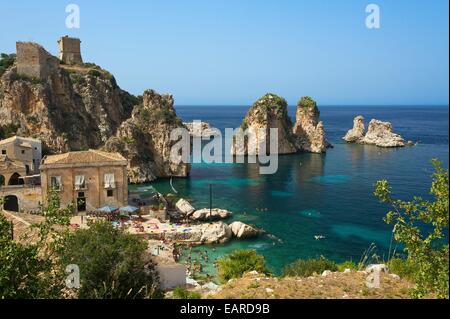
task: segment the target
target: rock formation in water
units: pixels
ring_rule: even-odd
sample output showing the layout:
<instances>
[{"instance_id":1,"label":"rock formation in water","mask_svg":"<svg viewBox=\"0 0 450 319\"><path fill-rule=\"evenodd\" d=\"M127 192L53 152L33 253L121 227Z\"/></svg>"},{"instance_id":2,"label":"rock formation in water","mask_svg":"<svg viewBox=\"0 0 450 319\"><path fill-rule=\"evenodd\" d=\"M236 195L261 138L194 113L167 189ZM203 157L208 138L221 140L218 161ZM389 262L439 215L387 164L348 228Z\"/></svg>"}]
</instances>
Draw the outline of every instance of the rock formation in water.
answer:
<instances>
[{"instance_id":1,"label":"rock formation in water","mask_svg":"<svg viewBox=\"0 0 450 319\"><path fill-rule=\"evenodd\" d=\"M266 154L269 150L269 128L278 128L278 154L290 154L300 151L318 153L326 152L327 147L332 147L326 140L323 123L319 121L320 114L315 101L308 97L303 97L298 104L296 115L296 122L294 126L287 112L287 103L284 99L273 94L267 94L253 104L248 112L241 126L243 130L249 129L256 133L256 138L251 142L247 137L244 144L235 143L240 136L236 134L232 148L232 154L239 155L260 154L258 147L259 143L266 144ZM263 129L263 135L260 134L259 129ZM248 150L256 150L253 153Z\"/></svg>"},{"instance_id":2,"label":"rock formation in water","mask_svg":"<svg viewBox=\"0 0 450 319\"><path fill-rule=\"evenodd\" d=\"M183 123L187 128L188 129L191 136L192 137L199 138L203 138L201 137L207 138L217 136L220 134L220 130L216 128L211 127L210 123L204 122L190 122L188 123Z\"/></svg>"},{"instance_id":3,"label":"rock formation in water","mask_svg":"<svg viewBox=\"0 0 450 319\"><path fill-rule=\"evenodd\" d=\"M233 236L239 239L243 239L252 238L259 236L262 232L258 229L252 226L246 224L239 221L232 222L229 226L231 229Z\"/></svg>"},{"instance_id":4,"label":"rock formation in water","mask_svg":"<svg viewBox=\"0 0 450 319\"><path fill-rule=\"evenodd\" d=\"M302 97L297 105L296 118L296 122L294 128L294 133L296 137L298 150L315 153L321 153L326 152L326 149L331 145L326 141L323 123L319 120L320 114L316 103L311 97Z\"/></svg>"},{"instance_id":5,"label":"rock formation in water","mask_svg":"<svg viewBox=\"0 0 450 319\"><path fill-rule=\"evenodd\" d=\"M104 149L113 152L119 152L129 160L129 168L128 172L131 182L140 183L153 180L159 177L174 176L179 177L188 176L190 169L189 163L178 163L171 158L171 148L178 141L172 141L170 137L171 131L178 128L185 128L181 121L177 116L173 107L174 101L172 95L160 95L152 90L148 90L143 93L142 104L137 105L133 110L131 117L120 125L115 136L111 137L106 143Z\"/></svg>"},{"instance_id":6,"label":"rock formation in water","mask_svg":"<svg viewBox=\"0 0 450 319\"><path fill-rule=\"evenodd\" d=\"M6 127L10 133L42 139L44 154L90 149L97 149L107 145L106 149L117 150L126 157L131 154L130 171L132 181L139 182L150 181L156 177L177 176L185 176L190 172L187 165L172 165L167 159L167 152L171 145L168 140L169 129L177 126L184 127L172 109L173 99L168 96L160 96L155 93L146 93L143 99L132 95L120 88L110 73L91 63L68 65L64 64L38 44L32 43L17 43L18 52L17 57L5 70L0 70L0 131ZM146 120L153 125L142 125Z\"/></svg>"},{"instance_id":7,"label":"rock formation in water","mask_svg":"<svg viewBox=\"0 0 450 319\"><path fill-rule=\"evenodd\" d=\"M357 116L354 120L354 127L350 130L346 134L343 139L350 143L355 143L371 145L375 145L381 147L389 148L394 147L404 147L406 144L405 140L398 134L393 133L393 129L392 124L388 122L384 122L374 119L371 120L369 124L368 129L366 134L364 134L364 118L361 116Z\"/></svg>"},{"instance_id":8,"label":"rock formation in water","mask_svg":"<svg viewBox=\"0 0 450 319\"><path fill-rule=\"evenodd\" d=\"M350 143L360 143L363 141L365 134L365 130L364 117L362 116L358 116L354 118L353 124L353 128L349 130L345 136L342 138L346 141Z\"/></svg>"},{"instance_id":9,"label":"rock formation in water","mask_svg":"<svg viewBox=\"0 0 450 319\"><path fill-rule=\"evenodd\" d=\"M288 154L297 152L297 149L292 131L293 124L287 113L287 104L286 100L274 94L268 93L254 103L248 112L242 123L241 128L248 131L254 132L254 138L244 138L244 143L237 143L242 138L237 134L235 137L231 152L235 155L250 155L267 154L270 149L270 128L278 128L278 154ZM265 145L265 150L260 148L261 145Z\"/></svg>"}]
</instances>

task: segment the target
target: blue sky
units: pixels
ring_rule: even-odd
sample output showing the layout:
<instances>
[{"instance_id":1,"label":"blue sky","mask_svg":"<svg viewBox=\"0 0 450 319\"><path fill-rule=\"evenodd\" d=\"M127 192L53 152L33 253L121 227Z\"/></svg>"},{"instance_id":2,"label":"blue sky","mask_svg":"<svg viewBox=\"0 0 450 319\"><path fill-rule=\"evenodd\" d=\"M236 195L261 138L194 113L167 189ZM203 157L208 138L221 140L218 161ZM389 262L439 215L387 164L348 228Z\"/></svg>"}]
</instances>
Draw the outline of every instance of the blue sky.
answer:
<instances>
[{"instance_id":1,"label":"blue sky","mask_svg":"<svg viewBox=\"0 0 450 319\"><path fill-rule=\"evenodd\" d=\"M310 0L306 1L270 0L227 0L87 1L20 1L1 1L2 12L0 23L0 52L14 52L16 40L39 42L50 52L57 54L57 37L66 34L81 38L83 59L87 62L95 62L113 73L121 87L135 94L141 94L144 89L151 88L163 93L173 93L177 105L222 105L231 104L248 105L266 92L274 92L286 98L290 104L295 104L300 96L310 95L323 105L347 105L416 104L421 105L448 104L449 88L448 0L442 0L366 0ZM381 29L367 29L365 25L366 14L365 9L369 3L377 3L381 9ZM65 6L71 3L79 4L81 12L81 29L67 29Z\"/></svg>"}]
</instances>

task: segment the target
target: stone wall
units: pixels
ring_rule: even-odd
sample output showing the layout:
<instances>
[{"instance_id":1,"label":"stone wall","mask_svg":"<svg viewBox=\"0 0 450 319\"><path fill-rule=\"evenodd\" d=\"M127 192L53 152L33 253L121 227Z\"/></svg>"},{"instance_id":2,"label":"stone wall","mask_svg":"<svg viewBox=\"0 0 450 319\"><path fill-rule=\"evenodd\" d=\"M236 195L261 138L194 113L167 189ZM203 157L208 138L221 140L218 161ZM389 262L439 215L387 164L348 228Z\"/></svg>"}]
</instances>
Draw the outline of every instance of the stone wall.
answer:
<instances>
[{"instance_id":1,"label":"stone wall","mask_svg":"<svg viewBox=\"0 0 450 319\"><path fill-rule=\"evenodd\" d=\"M67 36L63 36L58 40L59 48L60 60L64 61L67 64L79 64L83 63L81 53L80 45L81 41L76 38L71 38Z\"/></svg>"},{"instance_id":2,"label":"stone wall","mask_svg":"<svg viewBox=\"0 0 450 319\"><path fill-rule=\"evenodd\" d=\"M59 67L59 63L58 59L46 51L43 47L38 44L30 42L16 42L17 59L16 57L17 65L17 72L18 74L40 79L44 80L55 70Z\"/></svg>"}]
</instances>

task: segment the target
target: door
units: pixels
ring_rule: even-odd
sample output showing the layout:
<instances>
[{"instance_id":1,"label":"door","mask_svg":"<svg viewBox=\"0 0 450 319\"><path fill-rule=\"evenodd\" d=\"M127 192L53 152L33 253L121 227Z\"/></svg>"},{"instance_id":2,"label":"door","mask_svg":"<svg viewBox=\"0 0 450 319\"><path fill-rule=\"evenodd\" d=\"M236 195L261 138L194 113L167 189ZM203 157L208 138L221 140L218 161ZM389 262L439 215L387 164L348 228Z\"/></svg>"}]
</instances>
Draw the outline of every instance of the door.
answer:
<instances>
[{"instance_id":1,"label":"door","mask_svg":"<svg viewBox=\"0 0 450 319\"><path fill-rule=\"evenodd\" d=\"M11 195L4 197L4 206L3 204L4 210L8 211L19 212L19 207L18 200L17 196Z\"/></svg>"}]
</instances>

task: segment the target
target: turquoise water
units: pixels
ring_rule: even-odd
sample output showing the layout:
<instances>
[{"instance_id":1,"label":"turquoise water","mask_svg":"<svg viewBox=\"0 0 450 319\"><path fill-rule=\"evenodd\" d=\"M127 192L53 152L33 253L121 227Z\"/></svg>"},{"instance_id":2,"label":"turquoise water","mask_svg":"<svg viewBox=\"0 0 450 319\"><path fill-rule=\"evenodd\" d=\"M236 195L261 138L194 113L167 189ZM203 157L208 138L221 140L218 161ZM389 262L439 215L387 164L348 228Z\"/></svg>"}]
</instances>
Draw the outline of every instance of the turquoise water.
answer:
<instances>
[{"instance_id":1,"label":"turquoise water","mask_svg":"<svg viewBox=\"0 0 450 319\"><path fill-rule=\"evenodd\" d=\"M396 196L407 199L414 195L427 196L430 185L429 177L432 172L431 158L438 156L448 168L448 108L431 107L427 108L403 107L393 110L387 107L349 107L345 108L321 107L322 115L329 140L336 146L325 154L298 154L279 157L279 169L275 175L259 175L258 164L194 164L190 178L173 180L173 184L179 195L189 199L198 208L209 207L209 184L213 186L213 206L228 209L235 213L232 220L239 220L265 229L270 235L253 240L237 241L213 247L199 247L193 251L208 250L210 261L236 249L251 248L264 255L270 268L278 274L284 265L299 258L323 256L339 261L349 259L358 260L371 243L375 243L379 256L387 256L392 229L382 221L388 208L380 204L373 195L374 184L377 180L386 179L390 181ZM353 117L358 114L365 115L367 123L372 117L393 122L396 131L408 139L422 141L418 146L399 149L382 149L371 146L343 144L340 139L351 126ZM201 119L221 128L238 126L246 111L245 107L214 108L196 107L178 107L177 112L184 120ZM162 192L172 192L168 180L162 180L150 184ZM326 236L321 240L314 239L316 235ZM211 262L206 270L214 270Z\"/></svg>"}]
</instances>

